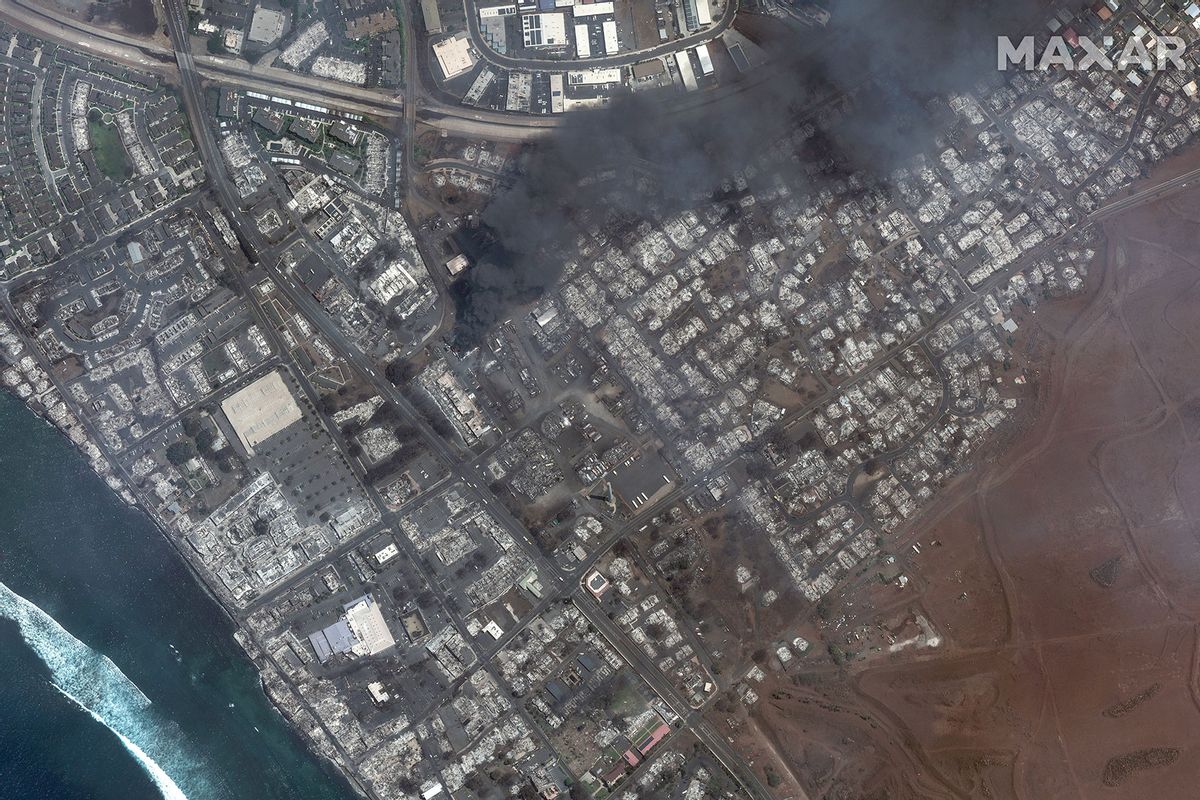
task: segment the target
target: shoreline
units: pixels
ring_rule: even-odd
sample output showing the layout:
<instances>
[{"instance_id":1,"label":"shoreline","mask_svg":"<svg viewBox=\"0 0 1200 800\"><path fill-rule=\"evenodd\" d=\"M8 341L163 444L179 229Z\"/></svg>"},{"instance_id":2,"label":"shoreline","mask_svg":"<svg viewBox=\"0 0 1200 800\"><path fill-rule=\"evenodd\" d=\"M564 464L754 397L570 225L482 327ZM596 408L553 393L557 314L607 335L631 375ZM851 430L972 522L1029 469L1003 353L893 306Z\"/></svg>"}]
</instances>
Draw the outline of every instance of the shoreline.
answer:
<instances>
[{"instance_id":1,"label":"shoreline","mask_svg":"<svg viewBox=\"0 0 1200 800\"><path fill-rule=\"evenodd\" d=\"M168 543L195 583L220 611L220 615L231 627L230 636L256 673L256 682L265 702L279 716L288 732L307 754L315 757L321 765L329 767L358 797L370 800L374 798L359 777L332 755L321 750L313 737L307 735L304 723L271 692L271 679L288 692L324 733L327 741L335 741L322 722L295 688L268 659L246 626L239 620L234 612L202 576L181 544L130 487L127 477L99 445L92 433L73 410L65 408L63 413L51 413L57 406L48 404L42 399L52 392L64 408L66 403L51 382L51 389L36 395L22 396L7 385L0 388L32 414L65 438L90 469L125 506L139 512ZM38 364L39 376L49 383L49 375ZM0 349L0 367L8 363ZM8 324L0 319L0 336ZM29 370L21 370L28 379Z\"/></svg>"}]
</instances>

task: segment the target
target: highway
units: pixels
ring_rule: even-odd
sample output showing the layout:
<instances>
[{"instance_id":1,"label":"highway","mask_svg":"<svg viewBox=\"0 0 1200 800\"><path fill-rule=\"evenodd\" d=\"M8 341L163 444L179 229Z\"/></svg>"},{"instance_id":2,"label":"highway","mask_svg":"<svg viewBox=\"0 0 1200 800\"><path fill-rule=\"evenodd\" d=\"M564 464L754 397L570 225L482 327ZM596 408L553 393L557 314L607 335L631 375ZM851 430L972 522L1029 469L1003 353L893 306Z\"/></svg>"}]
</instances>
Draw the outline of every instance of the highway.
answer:
<instances>
[{"instance_id":1,"label":"highway","mask_svg":"<svg viewBox=\"0 0 1200 800\"><path fill-rule=\"evenodd\" d=\"M346 110L383 116L397 116L401 109L401 102L389 94L319 78L292 73L275 67L256 67L243 61L204 54L192 56L192 66L204 77L235 84L244 89L281 93L318 104L334 101ZM80 48L109 59L151 71L163 71L177 58L173 50L150 39L143 39L90 25L22 0L0 0L0 16L26 29L75 48Z\"/></svg>"},{"instance_id":2,"label":"highway","mask_svg":"<svg viewBox=\"0 0 1200 800\"><path fill-rule=\"evenodd\" d=\"M1087 219L1099 222L1144 204L1156 201L1175 193L1187 189L1193 181L1200 179L1200 169L1195 169L1099 208L1091 213Z\"/></svg>"},{"instance_id":3,"label":"highway","mask_svg":"<svg viewBox=\"0 0 1200 800\"><path fill-rule=\"evenodd\" d=\"M453 478L461 482L464 491L501 524L533 564L538 565L547 597L577 596L582 611L696 735L756 799L765 800L771 795L703 718L696 714L654 664L647 664L644 655L626 641L622 632L593 607L589 608L587 599L530 541L526 530L491 492L480 487L477 476L464 464L460 453L434 431L421 412L398 389L377 372L373 364L344 335L310 295L299 289L289 277L279 274L269 258L261 263L291 302L315 325L345 360L406 415L431 451L437 454L449 468ZM184 0L165 0L168 22L174 41L185 108L196 134L197 144L208 170L210 180L233 223L256 259L271 254L271 249L254 227L244 224L238 196L228 180L206 114L190 44Z\"/></svg>"},{"instance_id":4,"label":"highway","mask_svg":"<svg viewBox=\"0 0 1200 800\"><path fill-rule=\"evenodd\" d=\"M224 84L305 101L384 119L402 117L406 105L394 93L359 87L270 67L255 67L243 61L204 54L193 55L188 48L188 67L196 76ZM173 74L172 61L178 62L176 51L151 39L142 39L85 23L21 0L0 0L0 17L22 29L66 46L147 71ZM563 117L520 115L466 107L427 99L414 111L421 119L458 135L517 142L538 138L563 123ZM169 31L173 38L188 31L186 9L182 20L183 32L177 30L181 22L174 17L170 0L164 0ZM412 42L408 51L414 54L416 45ZM411 19L405 31L413 31Z\"/></svg>"},{"instance_id":5,"label":"highway","mask_svg":"<svg viewBox=\"0 0 1200 800\"><path fill-rule=\"evenodd\" d=\"M416 17L411 4L402 4L405 14L405 49L406 71L406 103L392 93L289 72L278 67L256 67L237 59L188 52L189 67L198 77L234 87L278 95L383 119L401 118L406 130L419 121L456 136L517 143L535 140L568 123L569 115L530 115L466 107L423 85L417 54ZM0 17L41 37L146 71L174 73L171 62L177 60L174 50L152 39L144 39L82 22L24 0L0 0ZM672 115L694 112L776 76L771 68L762 68L752 76L706 92L691 93L681 97L664 99ZM730 0L721 19L707 31L647 50L626 53L614 58L635 61L712 39L729 26L737 11L737 0ZM560 70L601 66L610 59L591 59L587 63L549 60L540 68L537 61L519 63L519 68ZM168 27L173 37L180 33L168 12ZM188 30L186 13L183 19L184 33Z\"/></svg>"}]
</instances>

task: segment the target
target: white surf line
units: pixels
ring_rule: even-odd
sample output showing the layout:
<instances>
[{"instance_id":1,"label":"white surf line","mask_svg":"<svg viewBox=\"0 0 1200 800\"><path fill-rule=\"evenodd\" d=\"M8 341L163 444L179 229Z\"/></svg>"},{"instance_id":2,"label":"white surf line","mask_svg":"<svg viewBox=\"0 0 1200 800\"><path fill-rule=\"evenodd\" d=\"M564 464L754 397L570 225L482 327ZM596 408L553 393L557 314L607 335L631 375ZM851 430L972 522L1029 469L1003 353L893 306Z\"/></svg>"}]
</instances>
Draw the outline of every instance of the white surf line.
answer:
<instances>
[{"instance_id":1,"label":"white surf line","mask_svg":"<svg viewBox=\"0 0 1200 800\"><path fill-rule=\"evenodd\" d=\"M181 750L178 733L152 717L151 702L141 691L107 656L94 650L76 638L39 607L0 582L0 616L16 623L25 642L50 670L52 685L66 697L115 734L151 779L166 800L188 800L187 796L159 763L146 752L147 747L162 759L166 747L172 762L188 758Z\"/></svg>"},{"instance_id":2,"label":"white surf line","mask_svg":"<svg viewBox=\"0 0 1200 800\"><path fill-rule=\"evenodd\" d=\"M189 800L185 794L165 771L136 744L109 723L95 711L89 708L68 692L56 685L50 684L64 696L117 736L122 743L148 775L159 790L165 800Z\"/></svg>"}]
</instances>

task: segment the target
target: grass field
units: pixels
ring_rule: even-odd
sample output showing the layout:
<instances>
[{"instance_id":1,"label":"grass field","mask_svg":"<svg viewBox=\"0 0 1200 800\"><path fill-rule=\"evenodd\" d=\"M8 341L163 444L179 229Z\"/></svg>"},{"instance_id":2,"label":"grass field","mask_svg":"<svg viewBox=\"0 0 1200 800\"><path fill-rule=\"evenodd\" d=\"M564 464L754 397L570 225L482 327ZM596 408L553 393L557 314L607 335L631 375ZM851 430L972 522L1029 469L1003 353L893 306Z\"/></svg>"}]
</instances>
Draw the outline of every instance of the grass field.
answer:
<instances>
[{"instance_id":1,"label":"grass field","mask_svg":"<svg viewBox=\"0 0 1200 800\"><path fill-rule=\"evenodd\" d=\"M105 123L100 112L94 110L89 113L88 119L91 147L98 168L102 174L118 183L133 175L133 168L129 161L115 125Z\"/></svg>"}]
</instances>

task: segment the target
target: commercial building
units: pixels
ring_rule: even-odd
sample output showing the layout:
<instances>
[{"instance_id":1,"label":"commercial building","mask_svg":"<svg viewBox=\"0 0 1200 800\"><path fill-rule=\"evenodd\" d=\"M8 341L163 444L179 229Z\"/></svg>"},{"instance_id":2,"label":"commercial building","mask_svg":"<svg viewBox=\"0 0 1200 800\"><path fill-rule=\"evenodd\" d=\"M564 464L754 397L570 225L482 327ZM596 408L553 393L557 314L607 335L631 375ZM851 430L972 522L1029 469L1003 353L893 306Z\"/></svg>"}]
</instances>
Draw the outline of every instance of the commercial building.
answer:
<instances>
[{"instance_id":1,"label":"commercial building","mask_svg":"<svg viewBox=\"0 0 1200 800\"><path fill-rule=\"evenodd\" d=\"M617 26L615 20L607 20L602 25L605 53L608 55L615 55L619 49L619 42L617 32Z\"/></svg>"},{"instance_id":2,"label":"commercial building","mask_svg":"<svg viewBox=\"0 0 1200 800\"><path fill-rule=\"evenodd\" d=\"M362 133L357 128L342 120L338 120L329 127L329 134L333 137L351 146L357 146L362 137Z\"/></svg>"},{"instance_id":3,"label":"commercial building","mask_svg":"<svg viewBox=\"0 0 1200 800\"><path fill-rule=\"evenodd\" d=\"M345 153L338 151L328 158L328 162L329 166L341 173L349 177L353 177L359 171L360 165L359 160Z\"/></svg>"},{"instance_id":4,"label":"commercial building","mask_svg":"<svg viewBox=\"0 0 1200 800\"><path fill-rule=\"evenodd\" d=\"M545 12L525 15L521 19L522 25L523 43L526 48L557 47L568 44L566 29L565 14L561 12Z\"/></svg>"},{"instance_id":5,"label":"commercial building","mask_svg":"<svg viewBox=\"0 0 1200 800\"><path fill-rule=\"evenodd\" d=\"M395 298L416 288L418 284L409 271L403 261L395 261L388 265L381 274L370 283L369 290L378 302L384 305L391 303Z\"/></svg>"},{"instance_id":6,"label":"commercial building","mask_svg":"<svg viewBox=\"0 0 1200 800\"><path fill-rule=\"evenodd\" d=\"M563 113L564 109L564 74L555 72L550 74L551 113Z\"/></svg>"},{"instance_id":7,"label":"commercial building","mask_svg":"<svg viewBox=\"0 0 1200 800\"><path fill-rule=\"evenodd\" d=\"M658 77L666 72L666 67L662 60L658 58L652 59L634 64L632 68L632 76L635 81L641 81L650 80Z\"/></svg>"},{"instance_id":8,"label":"commercial building","mask_svg":"<svg viewBox=\"0 0 1200 800\"><path fill-rule=\"evenodd\" d=\"M304 140L313 144L317 143L320 139L322 130L322 125L317 120L303 117L297 117L292 120L288 126L288 131L294 135Z\"/></svg>"},{"instance_id":9,"label":"commercial building","mask_svg":"<svg viewBox=\"0 0 1200 800\"><path fill-rule=\"evenodd\" d=\"M674 56L681 80L688 91L692 91L697 90L698 86L693 68L687 50L682 50L674 52Z\"/></svg>"},{"instance_id":10,"label":"commercial building","mask_svg":"<svg viewBox=\"0 0 1200 800\"><path fill-rule=\"evenodd\" d=\"M444 29L440 17L437 0L421 0L420 4L422 11L422 15L427 33L432 34L441 33Z\"/></svg>"},{"instance_id":11,"label":"commercial building","mask_svg":"<svg viewBox=\"0 0 1200 800\"><path fill-rule=\"evenodd\" d=\"M684 28L689 32L697 31L712 24L712 18L709 0L683 0L681 5L684 19Z\"/></svg>"},{"instance_id":12,"label":"commercial building","mask_svg":"<svg viewBox=\"0 0 1200 800\"><path fill-rule=\"evenodd\" d=\"M346 621L355 638L353 653L360 656L374 655L396 645L395 641L382 615L380 608L371 595L367 594L345 605Z\"/></svg>"},{"instance_id":13,"label":"commercial building","mask_svg":"<svg viewBox=\"0 0 1200 800\"><path fill-rule=\"evenodd\" d=\"M567 83L571 86L590 86L613 85L621 83L621 70L617 67L611 68L597 68L582 70L573 70L567 73Z\"/></svg>"},{"instance_id":14,"label":"commercial building","mask_svg":"<svg viewBox=\"0 0 1200 800\"><path fill-rule=\"evenodd\" d=\"M470 46L468 35L465 31L433 44L433 51L444 78L448 80L464 74L473 68L476 62L476 57Z\"/></svg>"},{"instance_id":15,"label":"commercial building","mask_svg":"<svg viewBox=\"0 0 1200 800\"><path fill-rule=\"evenodd\" d=\"M766 63L766 55L762 49L743 35L731 27L722 33L721 39L739 72L747 72Z\"/></svg>"},{"instance_id":16,"label":"commercial building","mask_svg":"<svg viewBox=\"0 0 1200 800\"><path fill-rule=\"evenodd\" d=\"M341 619L327 627L310 635L309 641L319 660L323 663L336 654L345 654L351 652L354 645L354 636L345 619Z\"/></svg>"},{"instance_id":17,"label":"commercial building","mask_svg":"<svg viewBox=\"0 0 1200 800\"><path fill-rule=\"evenodd\" d=\"M480 15L480 32L486 45L497 53L504 54L508 53L507 30L506 16L484 16Z\"/></svg>"},{"instance_id":18,"label":"commercial building","mask_svg":"<svg viewBox=\"0 0 1200 800\"><path fill-rule=\"evenodd\" d=\"M574 34L577 58L583 59L591 57L590 37L588 26L582 23L574 24Z\"/></svg>"},{"instance_id":19,"label":"commercial building","mask_svg":"<svg viewBox=\"0 0 1200 800\"><path fill-rule=\"evenodd\" d=\"M280 373L276 371L262 377L222 402L221 408L248 454L253 454L254 448L264 441L302 418L302 414Z\"/></svg>"},{"instance_id":20,"label":"commercial building","mask_svg":"<svg viewBox=\"0 0 1200 800\"><path fill-rule=\"evenodd\" d=\"M282 36L286 21L286 16L282 11L266 8L260 5L255 8L247 37L250 42L267 45L275 42Z\"/></svg>"},{"instance_id":21,"label":"commercial building","mask_svg":"<svg viewBox=\"0 0 1200 800\"><path fill-rule=\"evenodd\" d=\"M528 112L531 106L532 90L532 73L520 71L509 72L506 101L506 110L512 112Z\"/></svg>"},{"instance_id":22,"label":"commercial building","mask_svg":"<svg viewBox=\"0 0 1200 800\"><path fill-rule=\"evenodd\" d=\"M344 605L344 615L334 623L310 635L309 641L322 664L335 655L352 655L360 657L375 655L394 646L395 642L378 605L370 594L366 594Z\"/></svg>"},{"instance_id":23,"label":"commercial building","mask_svg":"<svg viewBox=\"0 0 1200 800\"><path fill-rule=\"evenodd\" d=\"M281 134L285 124L285 118L280 114L259 108L252 117L252 121L275 135Z\"/></svg>"},{"instance_id":24,"label":"commercial building","mask_svg":"<svg viewBox=\"0 0 1200 800\"><path fill-rule=\"evenodd\" d=\"M610 1L598 2L588 2L585 0L582 2L576 2L573 7L572 11L575 18L605 15L614 13L615 9L614 3Z\"/></svg>"}]
</instances>

